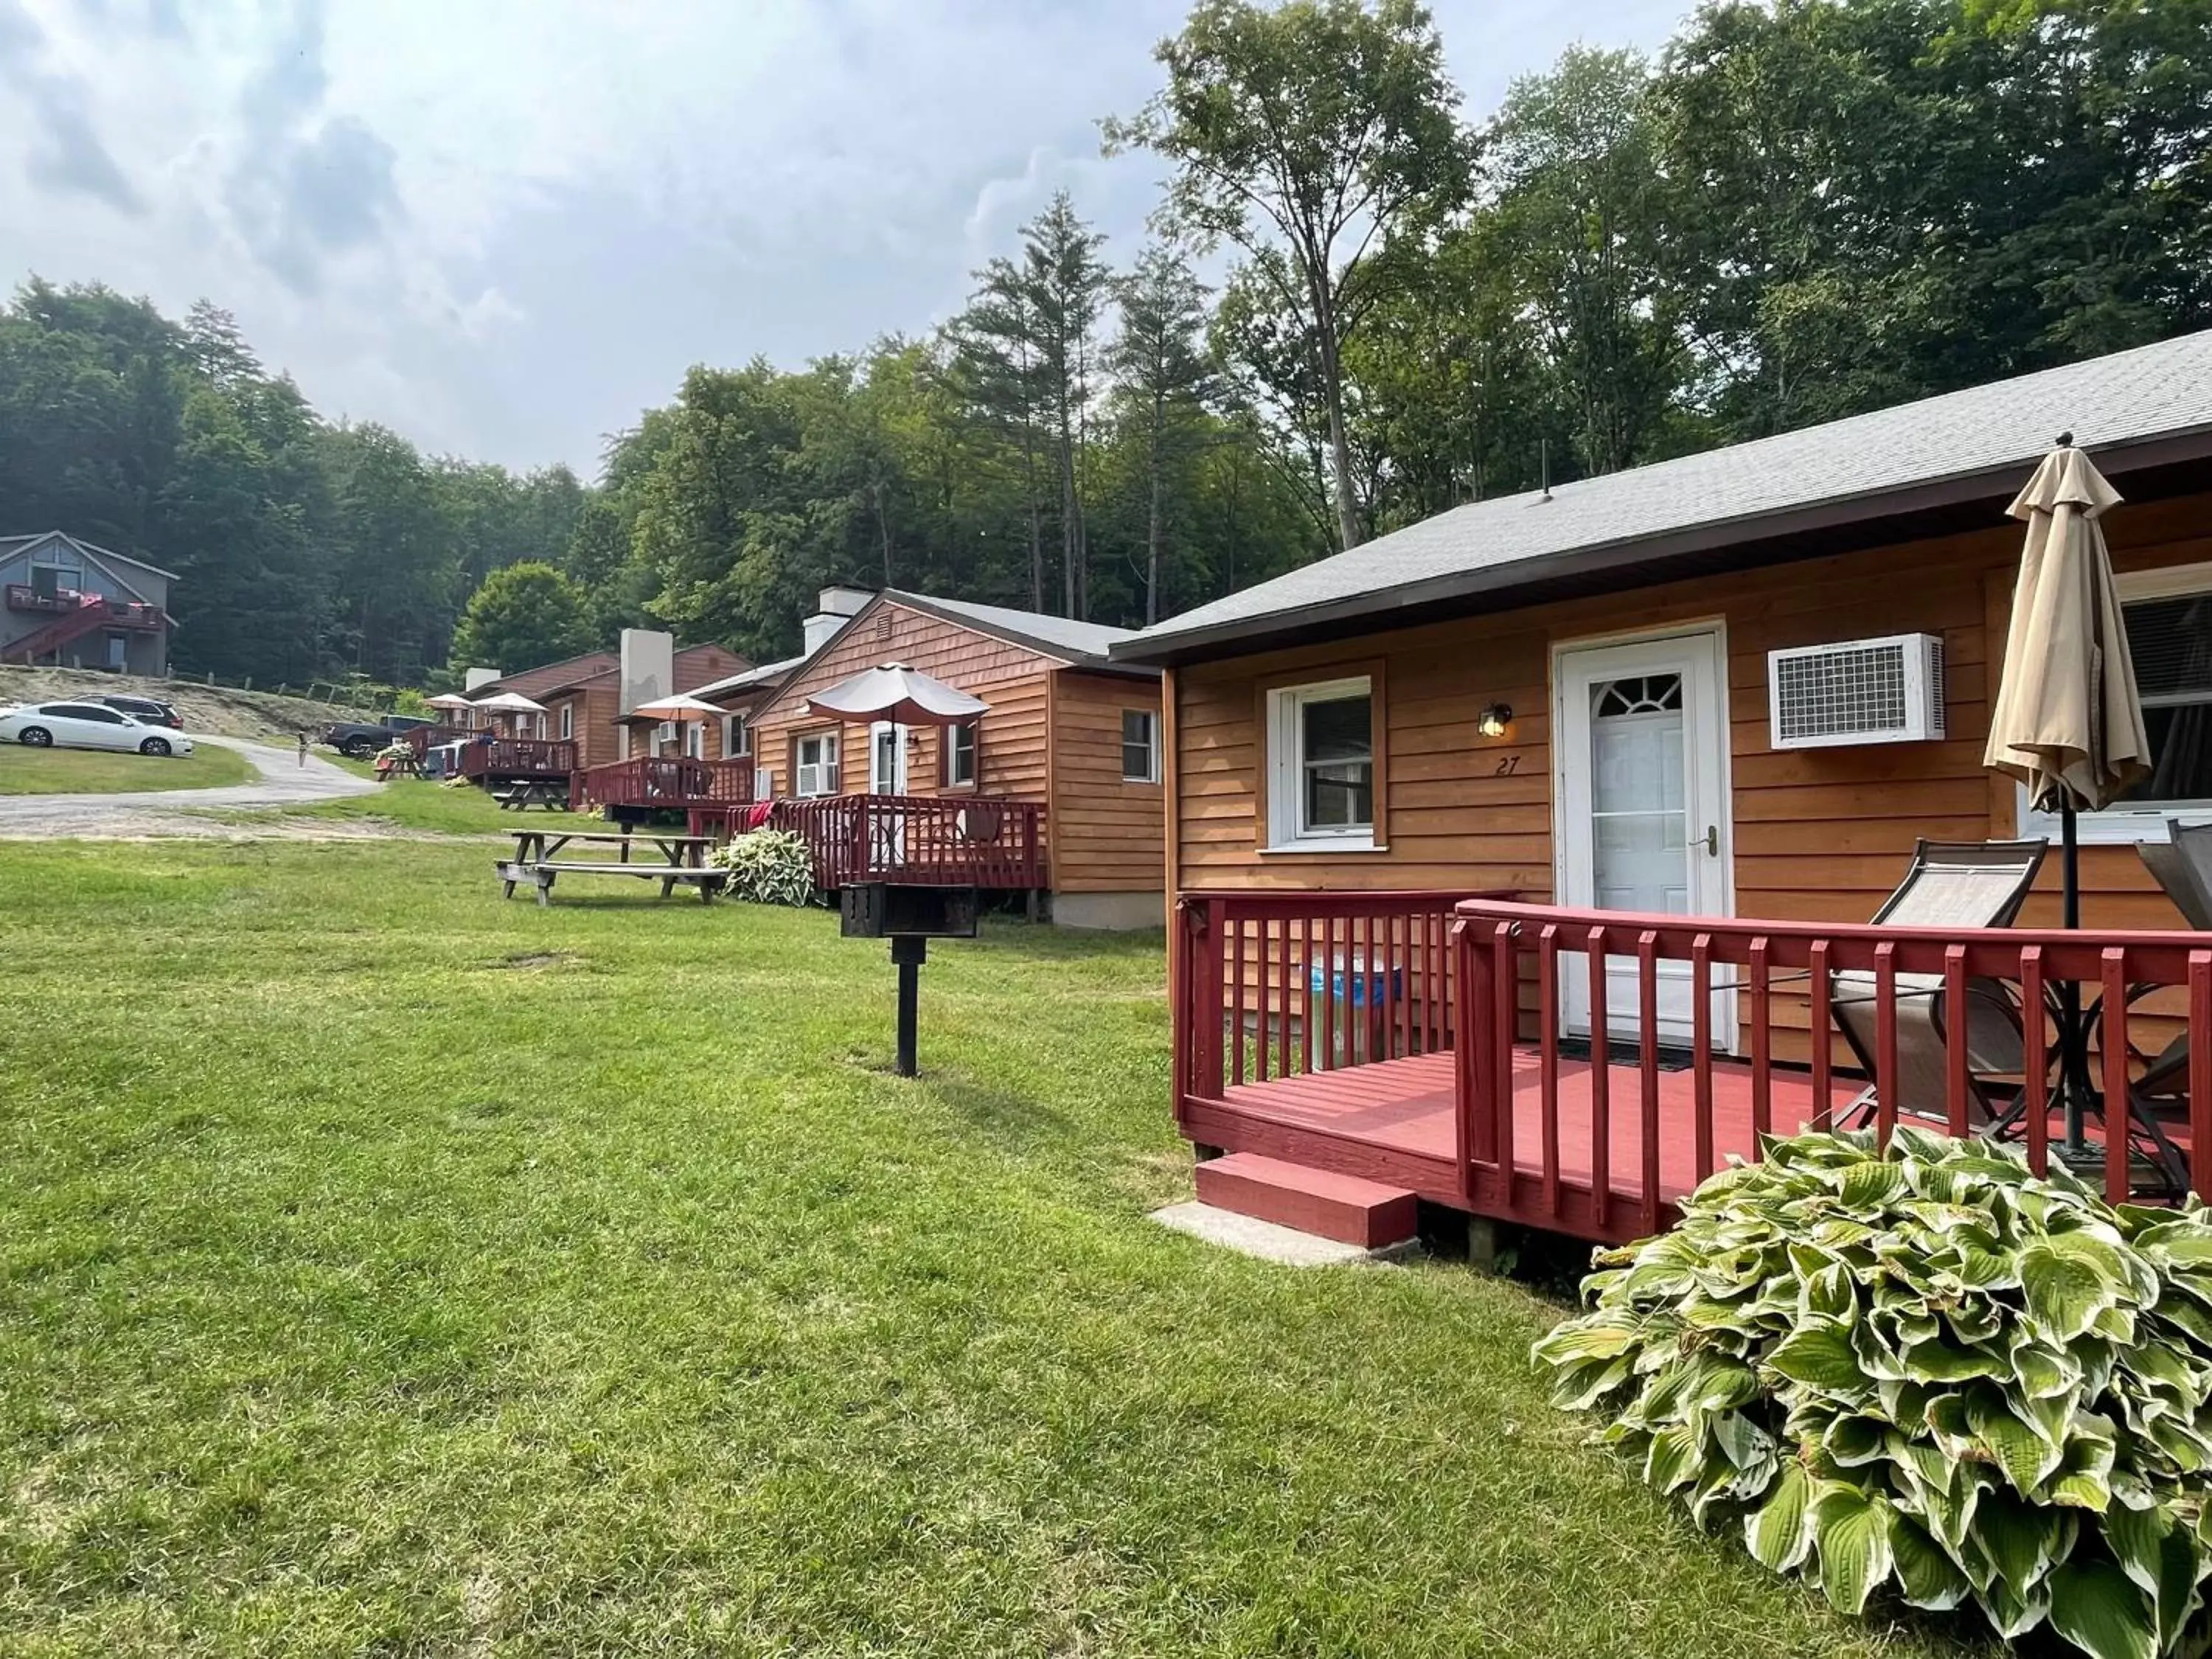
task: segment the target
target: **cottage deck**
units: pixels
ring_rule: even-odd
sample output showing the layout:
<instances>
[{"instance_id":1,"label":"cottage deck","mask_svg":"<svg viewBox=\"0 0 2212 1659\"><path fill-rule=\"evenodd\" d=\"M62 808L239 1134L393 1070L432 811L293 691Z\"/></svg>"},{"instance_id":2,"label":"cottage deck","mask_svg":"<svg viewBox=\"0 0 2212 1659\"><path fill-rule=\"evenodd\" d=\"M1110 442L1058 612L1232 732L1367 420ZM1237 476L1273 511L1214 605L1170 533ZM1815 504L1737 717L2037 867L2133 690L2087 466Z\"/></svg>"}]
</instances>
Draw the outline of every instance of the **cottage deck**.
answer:
<instances>
[{"instance_id":1,"label":"cottage deck","mask_svg":"<svg viewBox=\"0 0 2212 1659\"><path fill-rule=\"evenodd\" d=\"M2033 1065L2008 1079L1977 1078L1966 1043L1940 1035L1939 1078L1931 1083L1912 1022L1924 1018L1931 983L1949 1006L1964 1006L1970 983L2010 985L2021 1011L2045 1010L2051 988L2070 982L2097 1018L2088 1133L2097 1178L2110 1199L2212 1188L2212 1159L2191 1159L2191 1147L2212 1144L2212 934L2077 930L1933 929L1580 911L1432 892L1187 894L1174 938L1177 1122L1192 1143L1391 1185L1473 1214L1600 1240L1635 1238L1672 1224L1678 1200L1732 1156L1756 1159L1761 1136L1826 1126L1871 1085L1878 1133L1906 1121L1966 1136L2004 1109L2033 1168L2048 1167L2063 1129L2052 1068ZM1811 1036L1830 1030L1833 974L1869 988L1875 1039L1863 1065ZM2154 1102L2136 1097L2130 1133L2106 1136L2101 1117L2122 1120L2153 1055L2179 1030L2193 1036L2183 1090ZM1685 968L1697 1017L1687 1050L1662 1049L1653 1037L1663 967ZM1581 1049L1561 1035L1565 987L1587 981L1596 1030ZM2054 1024L2026 1014L2027 1051L2056 1059ZM1626 962L1633 976L1621 985L1606 966Z\"/></svg>"},{"instance_id":2,"label":"cottage deck","mask_svg":"<svg viewBox=\"0 0 2212 1659\"><path fill-rule=\"evenodd\" d=\"M1336 1143L1329 1166L1406 1187L1440 1202L1458 1203L1460 1194L1455 1146L1455 1062L1447 1052L1403 1057L1340 1072L1324 1072L1234 1085L1221 1098L1224 1146L1295 1159L1293 1136L1323 1136ZM1748 1160L1755 1147L1752 1069L1748 1066L1721 1060L1712 1066L1711 1146L1698 1143L1697 1076L1688 1066L1658 1073L1658 1194L1663 1211L1731 1155ZM1540 1053L1534 1044L1520 1044L1512 1054L1513 1145L1517 1176L1541 1184L1547 1140L1556 1145L1558 1183L1586 1203L1594 1188L1596 1146L1590 1060L1561 1058L1556 1121L1548 1136L1544 1111ZM1606 1163L1614 1205L1639 1207L1644 1134L1641 1115L1633 1109L1610 1115ZM1810 1076L1777 1071L1771 1079L1773 1121L1778 1132L1809 1126L1817 1115ZM1641 1085L1638 1066L1615 1063L1607 1066L1610 1099L1636 1103ZM1863 1085L1854 1079L1831 1079L1830 1109L1847 1107ZM1373 1168L1351 1167L1370 1158Z\"/></svg>"}]
</instances>

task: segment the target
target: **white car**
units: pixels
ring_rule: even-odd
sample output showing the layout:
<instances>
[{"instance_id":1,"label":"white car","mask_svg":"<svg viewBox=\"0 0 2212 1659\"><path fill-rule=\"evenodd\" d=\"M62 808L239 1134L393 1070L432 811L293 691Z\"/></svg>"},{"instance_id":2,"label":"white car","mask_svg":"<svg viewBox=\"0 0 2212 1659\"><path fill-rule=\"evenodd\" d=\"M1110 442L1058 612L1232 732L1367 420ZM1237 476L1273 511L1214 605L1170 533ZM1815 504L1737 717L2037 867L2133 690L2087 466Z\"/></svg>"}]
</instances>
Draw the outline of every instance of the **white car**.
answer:
<instances>
[{"instance_id":1,"label":"white car","mask_svg":"<svg viewBox=\"0 0 2212 1659\"><path fill-rule=\"evenodd\" d=\"M130 751L155 757L191 755L195 748L191 739L169 728L141 721L115 709L90 702L57 702L34 705L21 705L0 711L0 738L36 747L58 746Z\"/></svg>"}]
</instances>

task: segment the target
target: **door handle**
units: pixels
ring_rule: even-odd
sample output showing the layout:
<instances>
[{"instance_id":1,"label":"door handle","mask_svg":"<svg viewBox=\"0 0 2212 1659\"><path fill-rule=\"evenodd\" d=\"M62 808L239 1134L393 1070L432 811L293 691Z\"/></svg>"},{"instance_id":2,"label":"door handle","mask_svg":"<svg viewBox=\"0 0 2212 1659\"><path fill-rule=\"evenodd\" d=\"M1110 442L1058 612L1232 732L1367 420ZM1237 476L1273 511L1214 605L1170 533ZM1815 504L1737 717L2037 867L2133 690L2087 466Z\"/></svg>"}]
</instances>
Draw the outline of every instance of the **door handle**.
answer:
<instances>
[{"instance_id":1,"label":"door handle","mask_svg":"<svg viewBox=\"0 0 2212 1659\"><path fill-rule=\"evenodd\" d=\"M1709 825L1705 834L1705 849L1710 856L1717 857L1719 851L1717 830L1717 825Z\"/></svg>"}]
</instances>

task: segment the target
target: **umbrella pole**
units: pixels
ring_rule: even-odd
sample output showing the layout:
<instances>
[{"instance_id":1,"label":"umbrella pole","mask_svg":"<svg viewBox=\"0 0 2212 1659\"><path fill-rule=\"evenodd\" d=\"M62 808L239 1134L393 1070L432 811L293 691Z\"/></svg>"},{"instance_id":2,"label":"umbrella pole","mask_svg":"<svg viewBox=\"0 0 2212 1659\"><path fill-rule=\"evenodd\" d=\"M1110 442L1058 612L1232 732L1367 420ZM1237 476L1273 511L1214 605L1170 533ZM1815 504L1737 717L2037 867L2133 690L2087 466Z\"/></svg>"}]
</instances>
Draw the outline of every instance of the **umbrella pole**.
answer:
<instances>
[{"instance_id":1,"label":"umbrella pole","mask_svg":"<svg viewBox=\"0 0 2212 1659\"><path fill-rule=\"evenodd\" d=\"M2061 1054L2061 1089L2063 1109L2065 1148L2072 1161L2081 1160L2087 1153L2083 1134L2087 1060L2080 1004L2080 986L2075 981L2065 980L2059 985ZM2077 813L2069 796L2061 801L2062 926L2070 931L2080 927L2079 857Z\"/></svg>"}]
</instances>

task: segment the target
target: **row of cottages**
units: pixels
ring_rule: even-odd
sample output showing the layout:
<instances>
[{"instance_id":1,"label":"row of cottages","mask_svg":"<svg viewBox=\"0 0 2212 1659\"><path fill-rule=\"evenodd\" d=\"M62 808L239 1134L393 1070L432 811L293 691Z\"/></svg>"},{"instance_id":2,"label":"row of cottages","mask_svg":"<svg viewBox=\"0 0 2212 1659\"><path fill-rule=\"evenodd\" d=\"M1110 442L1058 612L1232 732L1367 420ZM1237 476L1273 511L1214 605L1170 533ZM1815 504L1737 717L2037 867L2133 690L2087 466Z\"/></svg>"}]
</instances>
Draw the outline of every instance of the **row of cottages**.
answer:
<instances>
[{"instance_id":1,"label":"row of cottages","mask_svg":"<svg viewBox=\"0 0 2212 1659\"><path fill-rule=\"evenodd\" d=\"M2040 1042L2050 987L2072 978L2100 1015L2094 1115L2117 1107L2178 1020L2212 1052L2212 957L2203 957L2136 850L2212 799L2212 332L1818 427L1452 511L1157 625L1109 649L1114 663L1165 672L1176 1115L1202 1155L1243 1154L1200 1191L1266 1215L1311 1218L1340 1200L1369 1219L1378 1189L1595 1237L1627 1237L1665 1222L1674 1199L1760 1129L1828 1119L1874 1070L1896 1076L1925 1009L1960 1006L1965 985L2002 981ZM1917 933L1869 927L1923 840L1956 844L2057 836L2057 827L1982 761L2024 538L2007 508L2053 443L2069 433L2126 499L2104 516L2157 769L2119 808L2081 819L2081 931L2057 933L2059 855L2046 858L2014 928ZM1955 1126L1978 1098L1985 1059L1942 1038L1936 1109ZM1835 1032L1835 1000L1854 994L1881 1005L1872 1062ZM2166 1133L2212 1141L2211 1065ZM2046 1079L2011 1058L2038 1146ZM2107 1175L2128 1180L2124 1139Z\"/></svg>"},{"instance_id":2,"label":"row of cottages","mask_svg":"<svg viewBox=\"0 0 2212 1659\"><path fill-rule=\"evenodd\" d=\"M1109 650L1133 636L1126 630L1013 609L902 592L834 589L823 592L805 657L703 691L733 708L734 738L753 758L758 799L775 799L793 823L835 825L861 862L835 878L939 879L1037 893L1060 926L1104 928L1159 927L1165 911L1160 675L1155 667L1111 661ZM941 729L843 723L808 712L809 697L865 669L898 663L924 672L989 705L975 722Z\"/></svg>"},{"instance_id":3,"label":"row of cottages","mask_svg":"<svg viewBox=\"0 0 2212 1659\"><path fill-rule=\"evenodd\" d=\"M106 670L150 678L167 677L169 657L169 585L177 579L171 572L57 530L34 534L0 538L0 664L46 664Z\"/></svg>"}]
</instances>

